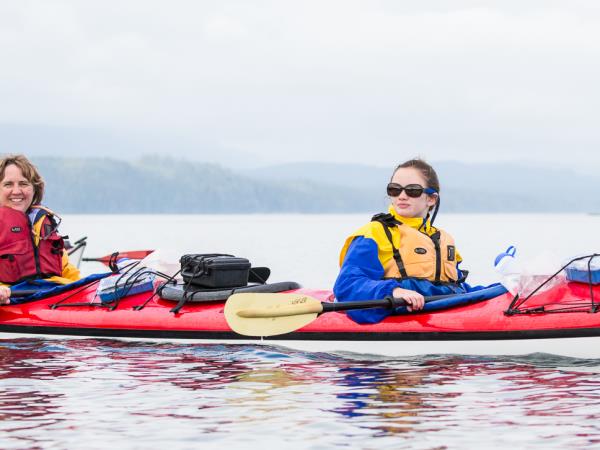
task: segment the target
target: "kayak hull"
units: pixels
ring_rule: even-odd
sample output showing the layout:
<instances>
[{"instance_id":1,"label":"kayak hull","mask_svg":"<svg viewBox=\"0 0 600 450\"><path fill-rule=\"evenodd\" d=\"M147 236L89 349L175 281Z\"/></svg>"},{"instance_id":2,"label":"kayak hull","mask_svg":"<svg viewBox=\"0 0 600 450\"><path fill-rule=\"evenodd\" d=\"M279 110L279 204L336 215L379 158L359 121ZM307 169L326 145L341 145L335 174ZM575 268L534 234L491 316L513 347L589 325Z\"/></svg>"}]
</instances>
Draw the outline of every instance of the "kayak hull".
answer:
<instances>
[{"instance_id":1,"label":"kayak hull","mask_svg":"<svg viewBox=\"0 0 600 450\"><path fill-rule=\"evenodd\" d=\"M76 334L71 330L65 330L64 334L54 329L45 332L41 328L29 331L21 330L23 332L0 332L0 339L9 339L42 337L46 339L75 339L108 338L130 341L161 343L173 343L207 345L249 345L285 348L304 352L348 354L398 358L422 355L438 355L507 356L545 353L575 358L590 359L600 359L600 336L584 337L486 340L488 339L406 340L399 339L385 341L363 340L344 340L271 338L267 339L242 337L232 339L215 337L207 339L169 333L168 337L160 336L160 333L138 333L106 332L106 330L89 330Z\"/></svg>"},{"instance_id":2,"label":"kayak hull","mask_svg":"<svg viewBox=\"0 0 600 450\"><path fill-rule=\"evenodd\" d=\"M178 313L170 312L175 303L159 298L151 299L142 310L133 309L148 300L148 294L138 294L123 299L114 311L98 305L95 296L95 288L91 287L75 296L67 293L51 298L18 305L3 306L0 310L0 337L5 338L27 335L144 339L202 343L280 345L298 350L324 352L348 352L398 357L425 354L512 355L542 352L581 358L600 358L600 313L580 312L545 314L505 315L512 299L509 293L489 300L437 312L393 316L378 324L360 325L353 322L343 313L326 313L302 329L284 335L265 338L253 338L237 335L227 325L223 312L224 302L186 304ZM588 286L573 283L545 295L571 302L590 290ZM293 291L326 301L331 301L331 291L301 289ZM94 306L82 305L83 302L95 302ZM52 309L60 301L64 302L63 306Z\"/></svg>"}]
</instances>

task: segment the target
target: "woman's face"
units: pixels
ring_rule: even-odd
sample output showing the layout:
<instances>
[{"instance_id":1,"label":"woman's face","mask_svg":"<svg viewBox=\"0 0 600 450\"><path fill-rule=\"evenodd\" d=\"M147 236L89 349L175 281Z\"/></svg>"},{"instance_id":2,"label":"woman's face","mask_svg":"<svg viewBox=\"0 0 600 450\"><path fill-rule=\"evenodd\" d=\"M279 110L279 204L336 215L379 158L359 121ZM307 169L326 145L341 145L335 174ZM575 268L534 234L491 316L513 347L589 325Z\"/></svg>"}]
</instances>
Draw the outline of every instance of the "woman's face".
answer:
<instances>
[{"instance_id":1,"label":"woman's face","mask_svg":"<svg viewBox=\"0 0 600 450\"><path fill-rule=\"evenodd\" d=\"M28 210L32 203L34 194L34 188L32 183L25 178L20 168L13 164L5 167L4 177L0 182L0 206L6 206L24 212Z\"/></svg>"},{"instance_id":2,"label":"woman's face","mask_svg":"<svg viewBox=\"0 0 600 450\"><path fill-rule=\"evenodd\" d=\"M403 217L425 217L431 206L435 205L436 201L435 195L430 195L423 193L420 197L416 198L409 197L404 189L399 196L390 197L391 202L397 214ZM414 168L409 167L398 169L393 176L391 182L398 184L404 187L413 184L419 185L424 188L428 187L425 179L420 171Z\"/></svg>"}]
</instances>

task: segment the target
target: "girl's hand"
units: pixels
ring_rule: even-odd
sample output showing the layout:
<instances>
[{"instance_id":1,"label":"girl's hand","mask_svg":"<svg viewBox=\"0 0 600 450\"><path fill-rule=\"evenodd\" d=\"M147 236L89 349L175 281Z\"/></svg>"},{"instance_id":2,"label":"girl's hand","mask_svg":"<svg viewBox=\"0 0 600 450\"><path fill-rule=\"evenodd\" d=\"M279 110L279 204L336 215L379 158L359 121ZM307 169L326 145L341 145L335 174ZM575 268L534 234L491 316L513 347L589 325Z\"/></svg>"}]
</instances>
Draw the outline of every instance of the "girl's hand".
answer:
<instances>
[{"instance_id":1,"label":"girl's hand","mask_svg":"<svg viewBox=\"0 0 600 450\"><path fill-rule=\"evenodd\" d=\"M9 287L5 286L0 286L0 305L10 304L10 300L11 292Z\"/></svg>"},{"instance_id":2,"label":"girl's hand","mask_svg":"<svg viewBox=\"0 0 600 450\"><path fill-rule=\"evenodd\" d=\"M410 311L415 311L420 310L424 307L425 301L424 296L419 293L415 291L404 289L398 287L393 290L392 294L394 298L401 298L406 301L407 305L408 305L407 309Z\"/></svg>"}]
</instances>

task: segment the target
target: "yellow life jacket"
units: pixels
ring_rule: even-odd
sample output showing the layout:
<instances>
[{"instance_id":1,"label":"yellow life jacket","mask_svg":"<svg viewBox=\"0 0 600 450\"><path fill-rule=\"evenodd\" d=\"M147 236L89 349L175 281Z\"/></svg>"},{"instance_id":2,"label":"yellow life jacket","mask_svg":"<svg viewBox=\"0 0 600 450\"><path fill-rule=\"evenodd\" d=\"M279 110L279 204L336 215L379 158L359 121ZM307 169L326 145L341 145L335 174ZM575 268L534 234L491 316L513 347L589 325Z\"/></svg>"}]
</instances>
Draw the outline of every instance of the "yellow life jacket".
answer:
<instances>
[{"instance_id":1,"label":"yellow life jacket","mask_svg":"<svg viewBox=\"0 0 600 450\"><path fill-rule=\"evenodd\" d=\"M355 237L360 236L374 240L378 248L378 257L384 270L384 278L394 278L398 279L409 278L427 279L433 282L447 282L454 283L458 282L457 263L462 260L456 249L454 241L451 235L430 225L428 221L423 225L423 218L404 218L399 216L391 206L388 214L379 214L373 217L372 221L355 232L347 239L340 255L340 265L342 264L349 246Z\"/></svg>"}]
</instances>

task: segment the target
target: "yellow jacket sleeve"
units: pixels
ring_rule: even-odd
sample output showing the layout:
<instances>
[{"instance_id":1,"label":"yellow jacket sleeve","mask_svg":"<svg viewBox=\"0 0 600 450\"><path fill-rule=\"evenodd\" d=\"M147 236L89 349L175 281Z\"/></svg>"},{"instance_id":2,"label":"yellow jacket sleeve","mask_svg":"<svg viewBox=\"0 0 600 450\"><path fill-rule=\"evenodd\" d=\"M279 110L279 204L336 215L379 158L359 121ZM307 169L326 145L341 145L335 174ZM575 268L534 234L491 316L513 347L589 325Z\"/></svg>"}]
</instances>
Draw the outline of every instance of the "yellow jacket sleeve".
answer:
<instances>
[{"instance_id":1,"label":"yellow jacket sleeve","mask_svg":"<svg viewBox=\"0 0 600 450\"><path fill-rule=\"evenodd\" d=\"M49 278L46 280L62 284L68 284L75 281L79 280L81 277L79 269L75 266L69 262L68 254L65 250L63 253L62 264L63 262L62 276L55 276Z\"/></svg>"}]
</instances>

